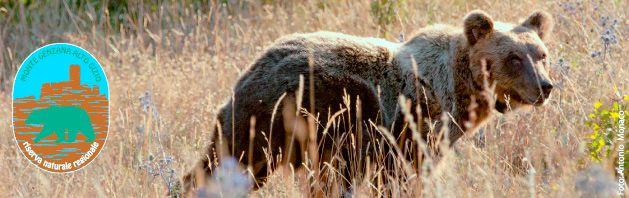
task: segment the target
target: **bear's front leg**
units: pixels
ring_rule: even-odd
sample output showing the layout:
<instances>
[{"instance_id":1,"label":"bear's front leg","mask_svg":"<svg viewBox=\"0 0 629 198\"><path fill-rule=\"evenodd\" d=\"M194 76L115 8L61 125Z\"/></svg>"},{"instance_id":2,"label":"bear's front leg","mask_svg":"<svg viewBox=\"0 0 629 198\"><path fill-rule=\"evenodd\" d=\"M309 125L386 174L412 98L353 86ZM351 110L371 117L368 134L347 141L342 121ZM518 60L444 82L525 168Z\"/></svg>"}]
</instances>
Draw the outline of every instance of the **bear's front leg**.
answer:
<instances>
[{"instance_id":1,"label":"bear's front leg","mask_svg":"<svg viewBox=\"0 0 629 198\"><path fill-rule=\"evenodd\" d=\"M68 143L72 143L74 142L77 135L79 131L80 130L74 129L68 129L68 139L63 142Z\"/></svg>"},{"instance_id":2,"label":"bear's front leg","mask_svg":"<svg viewBox=\"0 0 629 198\"><path fill-rule=\"evenodd\" d=\"M60 143L64 142L65 138L65 129L56 129L55 132L56 130L56 135L58 138L59 139L54 142L56 143Z\"/></svg>"},{"instance_id":3,"label":"bear's front leg","mask_svg":"<svg viewBox=\"0 0 629 198\"><path fill-rule=\"evenodd\" d=\"M38 143L40 140L49 136L53 134L51 133L55 132L49 127L44 126L40 133L38 134L34 140L34 143Z\"/></svg>"}]
</instances>

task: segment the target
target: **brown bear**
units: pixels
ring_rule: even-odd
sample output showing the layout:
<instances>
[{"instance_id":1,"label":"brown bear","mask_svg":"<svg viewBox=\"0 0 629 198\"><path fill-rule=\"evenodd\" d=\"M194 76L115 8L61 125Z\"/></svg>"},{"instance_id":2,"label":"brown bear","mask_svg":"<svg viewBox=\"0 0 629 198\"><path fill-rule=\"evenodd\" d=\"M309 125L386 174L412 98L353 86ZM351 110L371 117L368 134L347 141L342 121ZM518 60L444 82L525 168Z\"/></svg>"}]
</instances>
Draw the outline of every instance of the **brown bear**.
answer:
<instances>
[{"instance_id":1,"label":"brown bear","mask_svg":"<svg viewBox=\"0 0 629 198\"><path fill-rule=\"evenodd\" d=\"M411 115L422 118L420 131L423 141L429 143L443 136L433 135L435 129L448 128L447 137L452 144L464 134L474 132L491 116L494 109L501 113L528 106L540 106L548 100L553 86L547 72L548 62L548 51L543 41L550 36L554 23L551 15L543 11L534 12L520 24L512 24L493 21L489 15L481 11L472 11L463 19L463 29L445 25L434 25L419 30L414 37L402 44L398 44L375 38L364 38L329 32L321 32L306 34L295 34L278 39L244 72L235 85L233 97L221 108L218 116L216 128L220 135L214 134L208 150L190 173L183 178L184 192L211 176L220 136L228 153L241 160L243 165L251 165L253 174L258 182L262 181L269 171L266 154L262 149L271 146L273 159L281 149L285 156L291 148L293 153L305 153L299 146L289 148L295 138L290 135L304 124L284 123L297 115L298 119L291 119L297 122L308 116L316 116L317 139L319 152L324 153L321 162L331 159L325 157L334 145L327 138L343 136L339 134L322 134L330 115L340 111L347 106L355 106L344 113L353 125L343 125L340 129L330 133L341 133L366 129L376 124L387 128L394 137L401 137L401 142L412 139L412 134L406 132L409 126L400 104L401 95L409 101L412 107L420 106L419 111L412 109ZM367 133L359 138L358 145L362 145L361 156L374 155L374 147L366 148L370 141L384 139L380 136ZM285 161L298 168L305 159L297 155ZM255 117L255 136L250 143L251 117ZM310 112L301 111L295 115L296 105ZM302 81L303 85L300 93L296 93ZM445 114L450 121L441 118ZM359 99L360 107L355 105Z\"/></svg>"}]
</instances>

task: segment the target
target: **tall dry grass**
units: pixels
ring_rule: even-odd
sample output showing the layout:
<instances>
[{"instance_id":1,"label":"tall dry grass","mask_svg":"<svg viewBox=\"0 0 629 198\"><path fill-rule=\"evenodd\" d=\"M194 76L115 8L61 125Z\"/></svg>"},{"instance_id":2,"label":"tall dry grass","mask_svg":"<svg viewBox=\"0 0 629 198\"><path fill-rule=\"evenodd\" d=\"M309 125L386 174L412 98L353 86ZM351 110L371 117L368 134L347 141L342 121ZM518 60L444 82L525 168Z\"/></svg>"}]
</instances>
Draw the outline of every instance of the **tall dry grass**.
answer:
<instances>
[{"instance_id":1,"label":"tall dry grass","mask_svg":"<svg viewBox=\"0 0 629 198\"><path fill-rule=\"evenodd\" d=\"M515 22L537 9L547 10L555 16L557 25L547 46L552 56L551 73L558 86L547 106L512 114L499 116L481 129L482 133L462 138L453 149L445 151L441 171L428 175L405 175L400 165L393 174L385 174L376 166L364 167L373 179L354 181L354 196L370 197L388 193L403 198L421 189L425 197L550 197L609 196L617 187L611 157L598 162L591 159L587 144L591 143L592 128L585 125L596 101L611 102L616 96L615 86L621 94L629 93L627 49L628 43L625 36L629 33L628 2L622 0L600 1L543 1L535 0L523 2L479 1L373 1L202 1L104 1L49 0L44 1L0 1L0 121L0 128L4 131L0 137L0 177L9 179L0 184L0 193L10 197L153 197L165 195L198 158L207 144L217 108L231 96L231 88L238 76L264 47L280 36L296 32L333 31L362 36L378 37L397 42L402 37L410 37L413 31L430 24L445 23L460 26L463 15L474 9L482 9L500 21ZM40 46L56 42L69 42L85 48L99 60L105 71L110 84L111 116L110 134L104 149L88 167L72 174L53 174L42 171L29 164L14 143L11 122L11 95L13 78L23 59ZM308 173L302 169L281 169L274 173L263 188L251 195L257 197L291 197L308 195ZM617 35L617 43L605 45L600 37L610 28L601 21L607 16L618 21L612 33ZM421 184L412 179L419 178Z\"/></svg>"}]
</instances>

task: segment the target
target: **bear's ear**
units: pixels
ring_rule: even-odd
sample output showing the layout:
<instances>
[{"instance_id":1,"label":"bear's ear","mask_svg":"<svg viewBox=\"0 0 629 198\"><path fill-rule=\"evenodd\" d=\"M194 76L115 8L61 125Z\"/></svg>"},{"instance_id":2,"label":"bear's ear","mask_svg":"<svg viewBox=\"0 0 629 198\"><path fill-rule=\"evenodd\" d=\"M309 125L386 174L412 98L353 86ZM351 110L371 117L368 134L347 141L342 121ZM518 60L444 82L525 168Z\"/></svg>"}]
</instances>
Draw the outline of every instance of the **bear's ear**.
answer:
<instances>
[{"instance_id":1,"label":"bear's ear","mask_svg":"<svg viewBox=\"0 0 629 198\"><path fill-rule=\"evenodd\" d=\"M490 38L493 30L493 21L489 15L484 12L480 10L474 10L467 15L464 20L464 27L465 35L469 44L472 45L476 44L479 41L484 38Z\"/></svg>"},{"instance_id":2,"label":"bear's ear","mask_svg":"<svg viewBox=\"0 0 629 198\"><path fill-rule=\"evenodd\" d=\"M521 24L521 25L525 27L530 28L536 31L539 37L543 40L545 40L551 33L553 29L554 25L554 21L552 15L545 11L537 11L533 13Z\"/></svg>"}]
</instances>

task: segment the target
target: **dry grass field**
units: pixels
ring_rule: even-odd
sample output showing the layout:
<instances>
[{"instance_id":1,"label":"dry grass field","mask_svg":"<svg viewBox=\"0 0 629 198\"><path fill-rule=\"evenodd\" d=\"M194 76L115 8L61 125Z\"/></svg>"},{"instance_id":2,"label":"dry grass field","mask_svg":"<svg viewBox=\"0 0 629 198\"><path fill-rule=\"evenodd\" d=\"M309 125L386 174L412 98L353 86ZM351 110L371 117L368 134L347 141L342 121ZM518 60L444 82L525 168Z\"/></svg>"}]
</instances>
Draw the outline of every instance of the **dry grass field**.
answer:
<instances>
[{"instance_id":1,"label":"dry grass field","mask_svg":"<svg viewBox=\"0 0 629 198\"><path fill-rule=\"evenodd\" d=\"M410 37L417 28L440 23L461 26L464 15L475 9L482 9L499 21L516 22L536 10L546 10L556 18L555 29L547 44L551 57L550 72L557 88L548 104L531 110L497 116L476 134L461 139L454 148L444 151L445 157L438 172L428 175L382 174L375 166L370 169L373 180L355 181L353 196L370 197L389 194L398 197L409 197L421 190L424 197L612 197L618 192L618 175L614 173L618 146L627 142L617 141L618 111L624 109L627 102L623 97L629 93L628 68L629 1L623 0L542 1L454 0L374 0L364 1L334 0L292 1L255 0L201 1L92 1L64 0L26 1L0 0L0 132L0 194L5 197L160 197L175 189L174 183L184 175L198 159L209 140L216 109L230 97L233 84L239 75L265 47L282 35L326 30L368 37L378 37L394 42ZM72 43L86 49L100 61L109 81L111 106L110 133L104 149L88 167L74 173L54 174L43 171L28 163L15 144L11 118L11 97L13 80L21 63L31 52L44 45L58 42ZM308 171L302 170L281 169L272 175L265 186L248 196L254 197L308 197ZM198 193L199 197L230 197L240 181L226 181L231 183L216 184Z\"/></svg>"}]
</instances>

